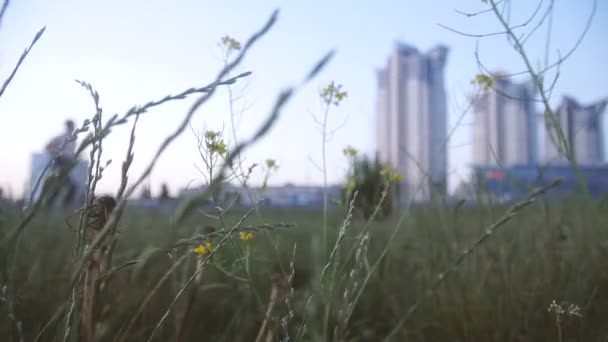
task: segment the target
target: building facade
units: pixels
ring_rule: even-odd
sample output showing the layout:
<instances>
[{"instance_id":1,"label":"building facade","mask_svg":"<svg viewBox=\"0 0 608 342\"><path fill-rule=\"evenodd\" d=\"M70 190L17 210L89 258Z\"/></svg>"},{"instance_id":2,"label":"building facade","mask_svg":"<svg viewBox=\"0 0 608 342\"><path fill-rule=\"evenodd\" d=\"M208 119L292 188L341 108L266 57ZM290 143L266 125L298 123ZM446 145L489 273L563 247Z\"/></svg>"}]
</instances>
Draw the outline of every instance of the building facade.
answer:
<instances>
[{"instance_id":1,"label":"building facade","mask_svg":"<svg viewBox=\"0 0 608 342\"><path fill-rule=\"evenodd\" d=\"M322 186L308 186L289 184L278 186L256 187L250 187L246 188L228 183L222 185L221 189L218 194L219 206L224 206L231 202L231 206L241 208L250 208L259 205L271 208L287 208L320 209L324 207L324 197L326 190L328 197L328 207L332 208L335 207L334 201L341 199L343 187L340 185L328 185L327 189ZM207 188L204 186L181 191L180 197L197 195L205 191ZM210 198L202 203L203 205L212 206L218 205Z\"/></svg>"},{"instance_id":2,"label":"building facade","mask_svg":"<svg viewBox=\"0 0 608 342\"><path fill-rule=\"evenodd\" d=\"M30 198L35 203L40 197L45 179L52 171L48 168L49 164L53 159L53 157L47 153L35 153L31 155L30 173L26 188L24 195L24 199L27 205L30 205ZM88 163L86 160L78 159L76 164L72 169L69 175L70 180L76 186L75 203L83 203L86 196L88 175Z\"/></svg>"},{"instance_id":3,"label":"building facade","mask_svg":"<svg viewBox=\"0 0 608 342\"><path fill-rule=\"evenodd\" d=\"M491 166L473 166L473 183L476 190L473 195L479 201L491 198L500 202L519 201L525 199L534 188L548 185L557 179L562 181L542 196L546 199L579 198L588 195L593 199L599 200L608 198L608 164L584 165L579 167L580 175L585 179L586 189L582 188L578 178L577 173L571 165L564 164L542 167L531 165L521 165L509 167Z\"/></svg>"},{"instance_id":4,"label":"building facade","mask_svg":"<svg viewBox=\"0 0 608 342\"><path fill-rule=\"evenodd\" d=\"M604 162L604 136L602 120L602 116L607 103L607 99L585 106L584 106L571 97L565 96L555 112L556 119L560 126L564 137L568 143L578 164L583 165L596 165ZM568 164L568 159L562 144L560 141L558 131L550 119L547 124L546 139L545 164Z\"/></svg>"},{"instance_id":5,"label":"building facade","mask_svg":"<svg viewBox=\"0 0 608 342\"><path fill-rule=\"evenodd\" d=\"M444 72L448 51L447 46L439 45L424 54L414 47L401 43L396 43L384 67L377 71L377 89L376 110L377 114L376 133L377 149L381 163L390 164L405 176L399 185L399 205L410 199L416 201L427 201L434 195L445 195L447 188L447 103L444 82Z\"/></svg>"},{"instance_id":6,"label":"building facade","mask_svg":"<svg viewBox=\"0 0 608 342\"><path fill-rule=\"evenodd\" d=\"M502 165L507 167L517 165L533 165L538 163L538 118L534 106L535 87L530 83L517 84L508 79L496 75L493 87L478 97L473 104L473 112L474 118L473 129L472 160L474 165L489 166Z\"/></svg>"}]
</instances>

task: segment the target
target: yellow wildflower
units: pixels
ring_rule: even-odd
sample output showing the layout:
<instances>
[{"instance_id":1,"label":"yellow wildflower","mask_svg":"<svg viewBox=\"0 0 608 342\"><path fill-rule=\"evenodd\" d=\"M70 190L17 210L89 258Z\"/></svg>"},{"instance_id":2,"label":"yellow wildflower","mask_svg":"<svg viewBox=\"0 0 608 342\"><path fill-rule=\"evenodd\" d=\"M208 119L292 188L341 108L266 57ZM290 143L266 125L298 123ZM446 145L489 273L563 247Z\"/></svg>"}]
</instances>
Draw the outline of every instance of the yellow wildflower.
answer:
<instances>
[{"instance_id":1,"label":"yellow wildflower","mask_svg":"<svg viewBox=\"0 0 608 342\"><path fill-rule=\"evenodd\" d=\"M239 232L239 235L242 240L247 241L251 240L253 238L253 234L250 232L246 232L243 231Z\"/></svg>"},{"instance_id":2,"label":"yellow wildflower","mask_svg":"<svg viewBox=\"0 0 608 342\"><path fill-rule=\"evenodd\" d=\"M241 48L241 43L235 39L229 36L224 36L222 39L222 43L230 49L236 50L240 50Z\"/></svg>"},{"instance_id":3,"label":"yellow wildflower","mask_svg":"<svg viewBox=\"0 0 608 342\"><path fill-rule=\"evenodd\" d=\"M338 106L341 101L347 96L347 91L341 91L343 85L336 86L333 80L326 88L322 89L321 93L321 97L327 105L332 104Z\"/></svg>"},{"instance_id":4,"label":"yellow wildflower","mask_svg":"<svg viewBox=\"0 0 608 342\"><path fill-rule=\"evenodd\" d=\"M214 151L219 153L220 154L224 154L228 151L227 146L223 140L218 141L213 147Z\"/></svg>"},{"instance_id":5,"label":"yellow wildflower","mask_svg":"<svg viewBox=\"0 0 608 342\"><path fill-rule=\"evenodd\" d=\"M341 92L339 91L335 93L336 103L335 103L336 105L346 97L348 93L345 91Z\"/></svg>"},{"instance_id":6,"label":"yellow wildflower","mask_svg":"<svg viewBox=\"0 0 608 342\"><path fill-rule=\"evenodd\" d=\"M471 83L477 84L482 87L485 90L491 89L494 84L494 78L488 75L484 74L477 74L473 80L472 79Z\"/></svg>"},{"instance_id":7,"label":"yellow wildflower","mask_svg":"<svg viewBox=\"0 0 608 342\"><path fill-rule=\"evenodd\" d=\"M265 162L267 168L270 169L278 168L278 166L276 162L276 160L272 159L267 159Z\"/></svg>"},{"instance_id":8,"label":"yellow wildflower","mask_svg":"<svg viewBox=\"0 0 608 342\"><path fill-rule=\"evenodd\" d=\"M214 152L222 155L228 152L228 148L226 144L222 139L216 140L211 140L211 139L207 141L207 148L212 152Z\"/></svg>"},{"instance_id":9,"label":"yellow wildflower","mask_svg":"<svg viewBox=\"0 0 608 342\"><path fill-rule=\"evenodd\" d=\"M208 130L208 131L205 132L205 138L213 140L211 139L213 139L217 138L220 134L220 132Z\"/></svg>"},{"instance_id":10,"label":"yellow wildflower","mask_svg":"<svg viewBox=\"0 0 608 342\"><path fill-rule=\"evenodd\" d=\"M343 154L348 157L355 157L359 151L350 145L343 149Z\"/></svg>"},{"instance_id":11,"label":"yellow wildflower","mask_svg":"<svg viewBox=\"0 0 608 342\"><path fill-rule=\"evenodd\" d=\"M202 244L198 246L198 247L194 249L194 252L200 255L204 255L205 254L211 250L213 246L212 246L211 242L207 242L204 244Z\"/></svg>"},{"instance_id":12,"label":"yellow wildflower","mask_svg":"<svg viewBox=\"0 0 608 342\"><path fill-rule=\"evenodd\" d=\"M400 173L397 173L393 175L393 180L398 181L399 181L403 180L404 176Z\"/></svg>"}]
</instances>

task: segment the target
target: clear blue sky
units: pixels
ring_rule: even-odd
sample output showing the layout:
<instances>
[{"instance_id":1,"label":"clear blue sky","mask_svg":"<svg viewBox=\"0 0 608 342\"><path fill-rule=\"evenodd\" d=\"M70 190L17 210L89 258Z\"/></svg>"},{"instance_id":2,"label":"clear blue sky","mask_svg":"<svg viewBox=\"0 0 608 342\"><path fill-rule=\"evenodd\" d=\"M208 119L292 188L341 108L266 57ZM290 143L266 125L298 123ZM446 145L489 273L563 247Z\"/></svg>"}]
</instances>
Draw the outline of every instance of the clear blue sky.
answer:
<instances>
[{"instance_id":1,"label":"clear blue sky","mask_svg":"<svg viewBox=\"0 0 608 342\"><path fill-rule=\"evenodd\" d=\"M374 150L375 69L383 65L395 40L399 40L416 46L424 52L440 42L450 47L446 72L450 128L454 126L466 103L466 94L473 91L470 81L478 71L474 56L475 44L479 41L482 60L492 69L498 68L511 72L522 70L523 64L502 36L480 39L460 36L436 25L442 24L471 33L499 32L500 28L492 16L467 18L454 11L478 11L486 6L480 0L454 1L223 1L185 0L172 1L142 0L96 2L69 0L16 0L11 3L0 29L0 76L4 79L37 30L46 24L47 30L0 101L0 185L20 195L28 174L30 153L41 150L48 138L61 131L63 119L70 117L80 122L93 114L94 108L87 92L72 80L79 79L92 83L100 93L105 115L124 112L132 106L192 87L206 84L213 78L221 64L216 44L225 34L243 40L262 25L275 7L281 10L277 24L253 49L240 69L253 71L243 96L250 106L243 114L239 130L241 138L247 137L264 118L279 90L300 80L318 58L333 47L338 51L336 57L317 79L295 97L269 135L246 154L248 163L274 157L280 166L279 172L270 179L272 183L321 183L322 177L308 158L320 162L320 134L308 111L319 112L318 90L331 79L343 84L349 95L344 104L331 114L330 126L336 127L349 118L328 144L329 181L341 181L346 165L341 150L348 144L368 153ZM570 94L585 103L607 96L608 54L608 3L600 0L595 20L578 51L562 66L559 82L551 100L556 104L563 94ZM137 133L133 174L139 174L166 135L175 128L192 101L188 100L154 109L141 117ZM167 181L173 191L193 181L199 183L203 180L194 165L199 163L193 133L188 131L169 148L152 175L153 191L157 193L160 182ZM556 1L550 57L556 58L558 49L563 53L574 44L591 9L591 0ZM465 174L471 151L470 118L468 114L449 144L449 170L452 187ZM126 125L115 131L105 145L105 159L114 159L100 186L102 191L114 191L119 181L120 165L125 156L130 126ZM197 114L192 123L195 127L228 128L228 105L224 90ZM533 63L542 63L545 32L543 28L529 44ZM532 1L513 1L512 20L520 23L534 8ZM262 179L259 171L255 181Z\"/></svg>"}]
</instances>

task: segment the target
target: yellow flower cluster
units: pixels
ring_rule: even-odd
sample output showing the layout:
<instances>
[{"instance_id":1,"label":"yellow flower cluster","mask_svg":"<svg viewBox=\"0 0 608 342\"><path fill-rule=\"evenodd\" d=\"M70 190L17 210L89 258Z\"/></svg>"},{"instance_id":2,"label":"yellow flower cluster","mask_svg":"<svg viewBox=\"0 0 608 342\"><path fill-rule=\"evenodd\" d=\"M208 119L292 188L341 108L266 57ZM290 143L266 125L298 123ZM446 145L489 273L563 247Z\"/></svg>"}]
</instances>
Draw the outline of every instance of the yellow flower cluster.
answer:
<instances>
[{"instance_id":1,"label":"yellow flower cluster","mask_svg":"<svg viewBox=\"0 0 608 342\"><path fill-rule=\"evenodd\" d=\"M273 169L278 168L278 166L276 162L276 160L272 159L267 159L265 162L267 168L269 169Z\"/></svg>"},{"instance_id":2,"label":"yellow flower cluster","mask_svg":"<svg viewBox=\"0 0 608 342\"><path fill-rule=\"evenodd\" d=\"M253 234L251 232L247 232L241 231L239 234L240 238L245 241L249 241L249 240L253 239Z\"/></svg>"},{"instance_id":3,"label":"yellow flower cluster","mask_svg":"<svg viewBox=\"0 0 608 342\"><path fill-rule=\"evenodd\" d=\"M228 151L227 146L223 140L219 140L219 141L213 143L209 145L209 147L211 150L212 151L220 154L224 154Z\"/></svg>"},{"instance_id":4,"label":"yellow flower cluster","mask_svg":"<svg viewBox=\"0 0 608 342\"><path fill-rule=\"evenodd\" d=\"M205 131L205 137L207 148L212 152L217 153L221 155L226 154L228 150L227 146L224 141L221 137L220 132L212 131Z\"/></svg>"},{"instance_id":5,"label":"yellow flower cluster","mask_svg":"<svg viewBox=\"0 0 608 342\"><path fill-rule=\"evenodd\" d=\"M484 74L479 74L475 76L475 77L471 82L471 83L476 84L483 87L485 91L486 90L491 89L494 83L494 78L488 75Z\"/></svg>"},{"instance_id":6,"label":"yellow flower cluster","mask_svg":"<svg viewBox=\"0 0 608 342\"><path fill-rule=\"evenodd\" d=\"M343 149L343 154L348 157L355 157L359 151L350 145Z\"/></svg>"},{"instance_id":7,"label":"yellow flower cluster","mask_svg":"<svg viewBox=\"0 0 608 342\"><path fill-rule=\"evenodd\" d=\"M229 36L224 36L222 39L222 43L230 49L235 50L240 50L241 48L241 43L235 39Z\"/></svg>"},{"instance_id":8,"label":"yellow flower cluster","mask_svg":"<svg viewBox=\"0 0 608 342\"><path fill-rule=\"evenodd\" d=\"M199 245L196 249L195 247L194 252L200 255L203 255L209 252L213 247L212 243L210 242L206 242L206 243Z\"/></svg>"},{"instance_id":9,"label":"yellow flower cluster","mask_svg":"<svg viewBox=\"0 0 608 342\"><path fill-rule=\"evenodd\" d=\"M337 85L332 81L328 86L321 91L321 97L327 105L332 104L338 106L341 101L342 101L346 98L348 94L346 91L342 91L342 85Z\"/></svg>"},{"instance_id":10,"label":"yellow flower cluster","mask_svg":"<svg viewBox=\"0 0 608 342\"><path fill-rule=\"evenodd\" d=\"M395 172L391 166L387 166L383 168L382 168L380 172L381 176L385 177L390 180L393 181L400 181L404 179L404 177L401 173Z\"/></svg>"}]
</instances>

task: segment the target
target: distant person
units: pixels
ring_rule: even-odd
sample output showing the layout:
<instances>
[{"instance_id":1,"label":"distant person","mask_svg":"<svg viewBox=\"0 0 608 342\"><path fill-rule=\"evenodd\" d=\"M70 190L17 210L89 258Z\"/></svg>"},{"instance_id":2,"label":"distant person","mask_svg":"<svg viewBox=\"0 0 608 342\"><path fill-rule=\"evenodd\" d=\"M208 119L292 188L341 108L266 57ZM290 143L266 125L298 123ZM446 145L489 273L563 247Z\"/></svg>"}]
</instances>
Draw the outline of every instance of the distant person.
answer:
<instances>
[{"instance_id":1,"label":"distant person","mask_svg":"<svg viewBox=\"0 0 608 342\"><path fill-rule=\"evenodd\" d=\"M64 198L63 205L69 204L72 201L76 191L76 187L69 176L70 167L76 159L76 140L69 140L75 129L74 121L68 119L65 122L65 131L62 133L52 138L45 147L45 150L54 160L52 164L52 172L57 176L61 175L64 171L67 173L64 181L58 190L51 194L48 202L53 203L61 188L64 188L66 192Z\"/></svg>"},{"instance_id":2,"label":"distant person","mask_svg":"<svg viewBox=\"0 0 608 342\"><path fill-rule=\"evenodd\" d=\"M161 190L159 198L161 200L167 200L171 199L171 198L168 187L166 183L163 183L161 187Z\"/></svg>"},{"instance_id":3,"label":"distant person","mask_svg":"<svg viewBox=\"0 0 608 342\"><path fill-rule=\"evenodd\" d=\"M76 145L76 140L69 141L69 139L73 133L75 128L75 123L71 120L65 120L65 131L62 133L52 138L47 144L45 148L46 152L52 156L57 158L57 166L63 166L67 164L71 161L75 159Z\"/></svg>"},{"instance_id":4,"label":"distant person","mask_svg":"<svg viewBox=\"0 0 608 342\"><path fill-rule=\"evenodd\" d=\"M152 196L151 189L149 185L144 185L142 188L140 198L143 200L148 200L152 198Z\"/></svg>"}]
</instances>

